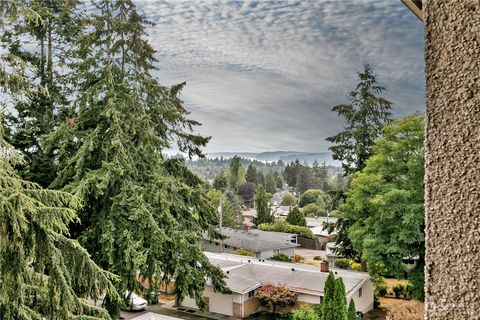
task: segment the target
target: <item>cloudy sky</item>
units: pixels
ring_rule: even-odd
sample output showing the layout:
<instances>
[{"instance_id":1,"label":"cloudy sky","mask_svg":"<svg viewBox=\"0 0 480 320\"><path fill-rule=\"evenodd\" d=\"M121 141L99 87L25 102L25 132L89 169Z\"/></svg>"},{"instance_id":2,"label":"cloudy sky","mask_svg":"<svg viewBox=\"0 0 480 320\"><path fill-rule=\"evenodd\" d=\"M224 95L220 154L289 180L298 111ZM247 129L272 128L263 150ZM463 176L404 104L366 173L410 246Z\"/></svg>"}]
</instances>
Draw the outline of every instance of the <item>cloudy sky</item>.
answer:
<instances>
[{"instance_id":1,"label":"cloudy sky","mask_svg":"<svg viewBox=\"0 0 480 320\"><path fill-rule=\"evenodd\" d=\"M403 116L416 111L424 112L423 28L420 22L399 0L265 1L179 1L137 0L140 10L156 25L148 30L151 43L157 51L159 75L162 84L171 84L186 81L187 85L183 93L183 98L192 118L204 124L197 130L202 134L212 136L206 152L233 151L272 151L276 150L325 151L329 145L325 138L339 131L344 123L330 110L334 105L347 102L346 93L354 88L357 82L356 73L366 62L372 65L381 83L389 89L384 95L395 103L394 116Z\"/></svg>"}]
</instances>

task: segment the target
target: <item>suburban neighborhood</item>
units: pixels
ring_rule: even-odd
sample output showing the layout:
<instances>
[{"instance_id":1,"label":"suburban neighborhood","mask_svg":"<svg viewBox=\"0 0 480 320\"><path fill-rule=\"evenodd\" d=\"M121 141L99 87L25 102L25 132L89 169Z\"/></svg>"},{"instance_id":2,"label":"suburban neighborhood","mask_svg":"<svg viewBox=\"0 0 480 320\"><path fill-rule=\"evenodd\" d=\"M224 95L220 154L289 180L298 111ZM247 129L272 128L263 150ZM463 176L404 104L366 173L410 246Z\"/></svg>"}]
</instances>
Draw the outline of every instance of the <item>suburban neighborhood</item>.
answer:
<instances>
[{"instance_id":1,"label":"suburban neighborhood","mask_svg":"<svg viewBox=\"0 0 480 320\"><path fill-rule=\"evenodd\" d=\"M210 0L1 0L0 9L0 320L238 320L479 320L480 256L480 2L476 0L342 0L240 0L232 1Z\"/></svg>"}]
</instances>

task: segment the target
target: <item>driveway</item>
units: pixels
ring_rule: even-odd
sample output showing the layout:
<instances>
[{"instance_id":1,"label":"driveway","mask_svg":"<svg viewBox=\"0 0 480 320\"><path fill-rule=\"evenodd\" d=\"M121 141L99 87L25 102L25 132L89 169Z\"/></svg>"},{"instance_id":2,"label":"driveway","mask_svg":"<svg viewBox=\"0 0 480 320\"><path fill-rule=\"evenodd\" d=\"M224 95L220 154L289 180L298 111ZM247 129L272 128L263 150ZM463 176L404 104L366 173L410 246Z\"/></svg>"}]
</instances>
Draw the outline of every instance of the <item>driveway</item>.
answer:
<instances>
[{"instance_id":1,"label":"driveway","mask_svg":"<svg viewBox=\"0 0 480 320\"><path fill-rule=\"evenodd\" d=\"M316 256L320 256L323 259L325 259L325 251L323 250L314 250L302 248L295 248L295 254L303 257L308 260L314 260L315 255Z\"/></svg>"},{"instance_id":2,"label":"driveway","mask_svg":"<svg viewBox=\"0 0 480 320\"><path fill-rule=\"evenodd\" d=\"M208 319L215 320L224 319L226 320L235 319L235 318L222 315L210 315L197 311L198 314L193 314L193 313L177 311L171 306L166 307L159 303L160 304L152 305L148 306L145 311L132 311L134 312L121 311L120 315L123 319L128 320L175 320L180 319L189 320Z\"/></svg>"}]
</instances>

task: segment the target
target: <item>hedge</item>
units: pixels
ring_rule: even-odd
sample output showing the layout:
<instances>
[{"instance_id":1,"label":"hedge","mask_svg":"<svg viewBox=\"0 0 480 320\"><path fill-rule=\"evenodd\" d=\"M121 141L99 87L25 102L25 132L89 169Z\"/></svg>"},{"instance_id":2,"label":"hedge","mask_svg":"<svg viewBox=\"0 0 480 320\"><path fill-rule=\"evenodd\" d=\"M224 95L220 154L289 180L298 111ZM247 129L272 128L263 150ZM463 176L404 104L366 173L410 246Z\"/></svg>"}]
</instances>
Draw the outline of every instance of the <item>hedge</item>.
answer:
<instances>
[{"instance_id":1,"label":"hedge","mask_svg":"<svg viewBox=\"0 0 480 320\"><path fill-rule=\"evenodd\" d=\"M259 230L275 232L280 232L298 234L300 238L305 238L315 240L316 238L308 227L303 227L299 226L291 225L284 221L278 221L274 223L262 224L258 225L257 227Z\"/></svg>"}]
</instances>

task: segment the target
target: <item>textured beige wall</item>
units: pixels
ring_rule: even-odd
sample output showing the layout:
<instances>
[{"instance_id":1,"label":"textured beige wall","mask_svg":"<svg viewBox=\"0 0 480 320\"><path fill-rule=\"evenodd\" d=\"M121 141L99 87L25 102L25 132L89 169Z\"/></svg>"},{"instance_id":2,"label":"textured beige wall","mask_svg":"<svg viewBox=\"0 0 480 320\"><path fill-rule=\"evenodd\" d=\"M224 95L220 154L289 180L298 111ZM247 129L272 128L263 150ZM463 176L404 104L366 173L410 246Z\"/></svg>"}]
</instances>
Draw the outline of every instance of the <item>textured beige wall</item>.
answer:
<instances>
[{"instance_id":1,"label":"textured beige wall","mask_svg":"<svg viewBox=\"0 0 480 320\"><path fill-rule=\"evenodd\" d=\"M424 0L427 114L426 125L426 238L426 319L432 320L465 319L480 319L480 61L480 0Z\"/></svg>"}]
</instances>

